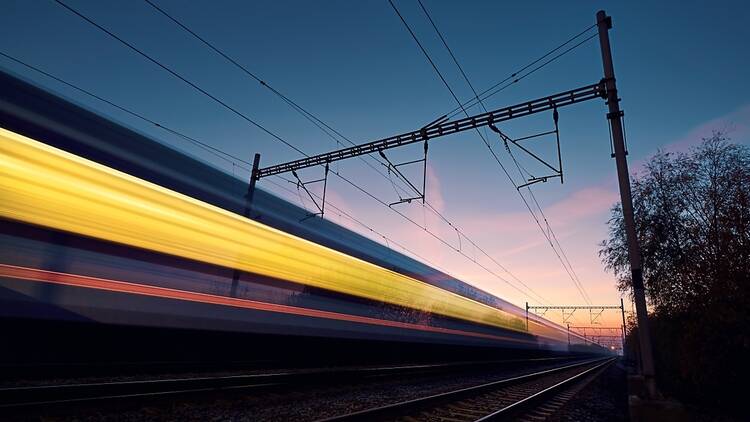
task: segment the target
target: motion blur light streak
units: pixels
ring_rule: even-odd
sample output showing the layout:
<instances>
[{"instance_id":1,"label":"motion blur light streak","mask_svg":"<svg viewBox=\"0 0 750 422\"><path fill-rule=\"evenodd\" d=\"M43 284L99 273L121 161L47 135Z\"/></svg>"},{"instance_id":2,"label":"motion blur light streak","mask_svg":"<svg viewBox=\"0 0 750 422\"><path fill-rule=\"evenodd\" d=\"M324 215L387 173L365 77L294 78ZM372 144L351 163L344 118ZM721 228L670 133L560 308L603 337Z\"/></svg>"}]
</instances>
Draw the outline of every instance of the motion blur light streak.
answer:
<instances>
[{"instance_id":1,"label":"motion blur light streak","mask_svg":"<svg viewBox=\"0 0 750 422\"><path fill-rule=\"evenodd\" d=\"M483 338L523 343L534 343L530 340L527 340L439 327L387 320L313 309L282 305L181 290L100 278L0 264L0 276L23 280L38 282L43 282L133 294L220 305L305 316L385 326Z\"/></svg>"},{"instance_id":2,"label":"motion blur light streak","mask_svg":"<svg viewBox=\"0 0 750 422\"><path fill-rule=\"evenodd\" d=\"M0 217L74 233L221 266L240 270L474 322L525 332L523 319L509 313L275 229L198 200L52 147L7 130L0 128Z\"/></svg>"}]
</instances>

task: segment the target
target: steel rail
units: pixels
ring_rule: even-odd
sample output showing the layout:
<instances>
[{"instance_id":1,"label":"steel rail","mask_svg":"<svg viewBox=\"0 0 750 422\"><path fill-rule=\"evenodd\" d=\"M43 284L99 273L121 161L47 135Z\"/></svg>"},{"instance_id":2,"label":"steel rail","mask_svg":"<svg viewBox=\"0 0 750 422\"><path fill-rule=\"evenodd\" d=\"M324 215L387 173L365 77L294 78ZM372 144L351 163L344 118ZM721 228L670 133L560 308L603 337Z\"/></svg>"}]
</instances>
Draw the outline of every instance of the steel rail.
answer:
<instances>
[{"instance_id":1,"label":"steel rail","mask_svg":"<svg viewBox=\"0 0 750 422\"><path fill-rule=\"evenodd\" d=\"M144 397L153 397L214 391L278 387L286 385L313 384L323 384L335 381L349 381L375 377L430 374L475 368L498 366L509 364L530 364L539 362L570 359L568 357L515 359L428 364L396 365L369 367L288 371L280 371L269 373L187 377L118 381L43 385L0 388L0 409L21 409L39 406L58 405Z\"/></svg>"},{"instance_id":2,"label":"steel rail","mask_svg":"<svg viewBox=\"0 0 750 422\"><path fill-rule=\"evenodd\" d=\"M317 422L331 422L371 420L381 420L400 417L417 409L436 407L443 403L457 401L481 394L487 393L500 388L510 387L524 382L551 375L567 370L596 363L595 368L610 362L614 359L607 357L588 360L581 362L519 376L512 377L478 385L396 403L372 408L337 416L321 419Z\"/></svg>"},{"instance_id":3,"label":"steel rail","mask_svg":"<svg viewBox=\"0 0 750 422\"><path fill-rule=\"evenodd\" d=\"M512 404L502 408L490 414L475 421L476 422L483 422L505 420L509 419L523 411L527 411L535 404L556 393L563 388L569 386L577 380L590 373L611 363L615 358L611 358L595 366L585 370L556 384Z\"/></svg>"}]
</instances>

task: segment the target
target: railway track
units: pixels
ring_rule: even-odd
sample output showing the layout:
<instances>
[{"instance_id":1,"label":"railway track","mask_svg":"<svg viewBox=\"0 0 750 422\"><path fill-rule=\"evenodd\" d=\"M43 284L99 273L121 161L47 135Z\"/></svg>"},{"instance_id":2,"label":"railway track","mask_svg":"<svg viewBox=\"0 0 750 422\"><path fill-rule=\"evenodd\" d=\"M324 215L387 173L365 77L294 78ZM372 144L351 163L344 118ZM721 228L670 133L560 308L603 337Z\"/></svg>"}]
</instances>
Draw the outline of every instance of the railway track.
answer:
<instances>
[{"instance_id":1,"label":"railway track","mask_svg":"<svg viewBox=\"0 0 750 422\"><path fill-rule=\"evenodd\" d=\"M586 379L593 376L616 359L606 358L586 361L474 386L384 406L364 410L321 420L329 422L373 420L424 421L446 421L457 422L470 421L523 420L540 421L551 415L576 393Z\"/></svg>"},{"instance_id":2,"label":"railway track","mask_svg":"<svg viewBox=\"0 0 750 422\"><path fill-rule=\"evenodd\" d=\"M501 367L510 365L514 366L549 365L565 361L567 358L538 358L536 359L518 359L495 361L483 361L431 364L397 365L369 367L281 371L262 373L206 376L191 376L104 382L94 382L8 387L0 388L0 410L19 411L41 407L60 406L134 399L142 400L172 396L213 392L282 388L286 386L339 383L344 382L365 382L369 379L378 378L442 374Z\"/></svg>"}]
</instances>

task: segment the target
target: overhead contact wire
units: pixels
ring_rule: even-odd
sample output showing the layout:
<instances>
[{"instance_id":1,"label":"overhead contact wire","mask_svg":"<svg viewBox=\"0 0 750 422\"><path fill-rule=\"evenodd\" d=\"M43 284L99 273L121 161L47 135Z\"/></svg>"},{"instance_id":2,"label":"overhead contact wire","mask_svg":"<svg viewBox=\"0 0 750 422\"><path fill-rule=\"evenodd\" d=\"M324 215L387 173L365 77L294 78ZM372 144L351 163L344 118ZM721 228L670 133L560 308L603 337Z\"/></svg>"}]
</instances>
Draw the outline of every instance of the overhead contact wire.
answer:
<instances>
[{"instance_id":1,"label":"overhead contact wire","mask_svg":"<svg viewBox=\"0 0 750 422\"><path fill-rule=\"evenodd\" d=\"M538 66L531 71L518 77L518 75L556 52L588 32L597 26L597 24L593 24L570 38L541 56L515 71L505 78L486 89L481 92L473 98L461 104L465 107L473 107L480 100L486 99L496 94L511 85L515 84L561 57L580 46L597 35L595 34L569 48ZM462 109L458 106L445 114L449 116L454 115ZM484 95L496 88L507 83L507 85L487 95Z\"/></svg>"},{"instance_id":2,"label":"overhead contact wire","mask_svg":"<svg viewBox=\"0 0 750 422\"><path fill-rule=\"evenodd\" d=\"M86 16L69 6L61 0L55 0L55 2L87 22L115 39L130 49L206 96L241 118L297 152L307 157L309 155L241 112L197 85L128 42ZM390 207L387 207L390 209L439 240L444 244L454 250L452 245L436 235L415 221L409 218L402 213ZM369 196L385 206L389 205L368 192L337 172L332 171L335 175ZM518 289L506 280L476 261L475 264L489 272L515 289ZM473 260L469 256L459 252L463 256L468 259ZM454 99L458 100L454 93Z\"/></svg>"},{"instance_id":3,"label":"overhead contact wire","mask_svg":"<svg viewBox=\"0 0 750 422\"><path fill-rule=\"evenodd\" d=\"M191 29L186 25L150 0L143 0L156 10L206 46L232 64L241 71L280 98L293 109L314 125L334 141L338 145L340 141L334 134L352 145L357 145L338 131L290 98L276 89L263 79L251 71L246 67ZM384 177L388 177L381 170L375 167L362 157L357 157L372 169L379 173ZM370 158L376 161L385 167L387 165L372 155L368 154Z\"/></svg>"},{"instance_id":4,"label":"overhead contact wire","mask_svg":"<svg viewBox=\"0 0 750 422\"><path fill-rule=\"evenodd\" d=\"M573 269L558 241L559 254L549 236L545 231L534 212L522 194L516 190L553 250L564 269L585 301L589 302L588 296ZM487 111L482 98L478 94L463 68L421 0L418 0L419 5L431 24L465 80L475 95L476 100L486 112ZM458 104L458 108L468 117L465 106L460 102L416 36L391 0L389 2L399 16L406 27L443 82L449 90ZM532 66L587 32L596 25L592 25L543 56L521 69L522 71ZM592 37L590 37L566 50L519 78L515 79L513 84L519 81L547 65L559 57L576 48ZM494 158L513 185L517 186L489 143L478 130L477 131ZM557 242L557 239L530 188L528 189L542 214L548 228ZM520 173L521 167L511 152L512 157ZM499 91L491 93L492 96ZM564 262L560 252L565 258Z\"/></svg>"},{"instance_id":5,"label":"overhead contact wire","mask_svg":"<svg viewBox=\"0 0 750 422\"><path fill-rule=\"evenodd\" d=\"M62 79L43 70L0 51L0 55L69 87L107 104L130 115L153 125L201 147L211 153L227 161L241 163L251 167L249 162L212 146L155 121L141 114L124 107L94 93ZM359 220L346 213L349 218L376 234L398 246L412 255L428 263L437 269L449 275L449 272L391 238L383 235ZM423 230L446 246L454 249L449 243L399 211L388 207L403 218ZM386 203L337 172L331 171L338 177L368 196L387 207ZM516 288L501 277L475 261L475 264L509 284L512 288ZM238 164L237 166L249 172L251 168ZM329 205L343 213L345 212L329 202ZM294 182L281 177L285 181L292 183ZM463 254L468 260L472 258Z\"/></svg>"},{"instance_id":6,"label":"overhead contact wire","mask_svg":"<svg viewBox=\"0 0 750 422\"><path fill-rule=\"evenodd\" d=\"M0 51L0 55L8 59L32 70L73 89L87 95L139 119L149 123L178 137L188 141L202 148L208 152L244 170L249 173L251 170L252 163L182 133L134 111L58 77L28 63ZM387 241L396 245L401 249L445 273L449 275L449 272L429 260L423 256L408 248L399 242L379 232L370 226L346 212L329 201L327 201L329 206L341 213L347 218L364 227ZM293 195L297 193L272 181L269 182ZM277 177L291 184L296 184L296 182L278 175ZM320 199L320 195L313 194Z\"/></svg>"},{"instance_id":7,"label":"overhead contact wire","mask_svg":"<svg viewBox=\"0 0 750 422\"><path fill-rule=\"evenodd\" d=\"M203 94L241 118L264 132L270 136L286 145L300 154L307 155L298 148L272 132L243 113L238 110L197 85L136 47L118 36L81 13L69 6L61 0L53 0L60 5L118 41L130 49L148 60Z\"/></svg>"},{"instance_id":8,"label":"overhead contact wire","mask_svg":"<svg viewBox=\"0 0 750 422\"><path fill-rule=\"evenodd\" d=\"M271 86L257 75L218 48L150 0L143 0L156 10L193 36L216 53L234 65L242 71L281 98L294 109L314 124L322 131L333 139L338 142L325 128L329 130L348 142L352 145L356 145L354 142L301 106ZM522 282L506 268L498 263L493 257L489 258L494 262L514 279L528 289L530 288ZM395 189L397 188L390 177L386 176L382 171L374 167L360 156L360 159L385 178L389 180ZM433 212L437 214L452 227L456 227L450 222L438 211L431 206ZM461 232L467 240L469 240L476 248L476 243ZM376 161L382 165L386 165L376 158L371 156ZM437 69L433 62L433 68ZM447 81L443 81L447 87ZM454 98L457 98L454 93Z\"/></svg>"},{"instance_id":9,"label":"overhead contact wire","mask_svg":"<svg viewBox=\"0 0 750 422\"><path fill-rule=\"evenodd\" d=\"M459 107L468 118L470 116L461 103L457 96L435 63L403 16L395 5L392 0L387 0L407 30L437 74L454 99L459 105ZM492 149L488 141L479 130L475 128L476 132L491 152L500 166L510 179L509 174ZM455 57L437 28L431 18L429 18L444 44L449 51L455 62L460 67ZM420 0L421 7L429 17L429 15ZM471 84L466 76L465 72L461 71L469 84ZM525 283L521 283L529 290L533 291ZM498 261L491 259L496 263ZM535 295L540 297L538 294L534 293ZM501 265L500 267L504 269Z\"/></svg>"}]
</instances>

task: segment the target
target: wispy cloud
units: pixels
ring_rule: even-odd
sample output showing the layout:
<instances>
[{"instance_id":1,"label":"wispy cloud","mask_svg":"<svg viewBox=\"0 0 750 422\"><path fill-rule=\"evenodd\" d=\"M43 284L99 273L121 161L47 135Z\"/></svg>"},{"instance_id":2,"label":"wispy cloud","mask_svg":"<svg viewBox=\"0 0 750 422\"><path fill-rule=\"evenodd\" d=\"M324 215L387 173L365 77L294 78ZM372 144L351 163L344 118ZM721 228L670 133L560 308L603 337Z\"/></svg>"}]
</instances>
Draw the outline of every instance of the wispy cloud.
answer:
<instances>
[{"instance_id":1,"label":"wispy cloud","mask_svg":"<svg viewBox=\"0 0 750 422\"><path fill-rule=\"evenodd\" d=\"M549 207L549 212L560 218L556 219L562 224L568 224L589 218L609 210L613 203L619 199L616 191L602 186L592 186L577 191Z\"/></svg>"},{"instance_id":2,"label":"wispy cloud","mask_svg":"<svg viewBox=\"0 0 750 422\"><path fill-rule=\"evenodd\" d=\"M550 223L556 231L566 231L581 222L585 223L592 217L599 216L608 211L614 202L618 199L616 191L603 186L591 186L574 192L557 202L545 208L545 214L552 219ZM479 233L484 236L493 235L502 235L510 237L533 234L529 240L533 239L534 244L539 243L539 239L543 239L538 227L528 212L514 212L512 213L503 213L481 214L473 213L466 215L462 215L462 220L467 221L464 227L470 233ZM540 221L543 226L543 221L540 216Z\"/></svg>"},{"instance_id":3,"label":"wispy cloud","mask_svg":"<svg viewBox=\"0 0 750 422\"><path fill-rule=\"evenodd\" d=\"M691 147L699 144L703 138L707 138L711 136L714 131L721 131L726 133L734 142L741 143L746 143L750 142L750 104L747 104L724 116L718 117L701 124L689 131L686 135L679 139L666 145L662 149L667 151L682 152L686 151Z\"/></svg>"},{"instance_id":4,"label":"wispy cloud","mask_svg":"<svg viewBox=\"0 0 750 422\"><path fill-rule=\"evenodd\" d=\"M660 147L659 150L670 152L687 152L690 148L700 144L704 138L710 138L715 131L723 131L732 141L732 142L746 144L750 143L750 104L746 104L725 115L712 119L700 124L689 131L684 135ZM635 175L642 171L651 154L657 152L654 150L646 157L642 159L634 161L630 166L630 174Z\"/></svg>"}]
</instances>

